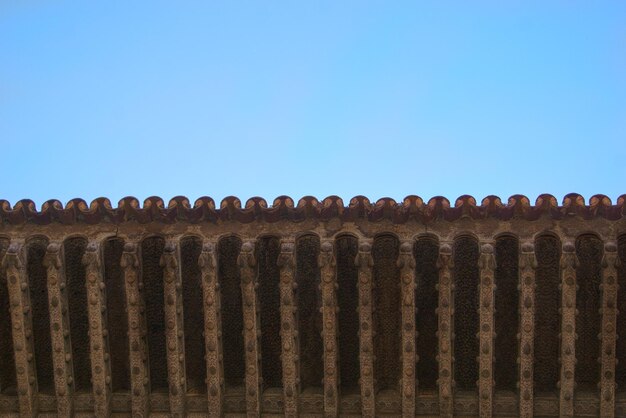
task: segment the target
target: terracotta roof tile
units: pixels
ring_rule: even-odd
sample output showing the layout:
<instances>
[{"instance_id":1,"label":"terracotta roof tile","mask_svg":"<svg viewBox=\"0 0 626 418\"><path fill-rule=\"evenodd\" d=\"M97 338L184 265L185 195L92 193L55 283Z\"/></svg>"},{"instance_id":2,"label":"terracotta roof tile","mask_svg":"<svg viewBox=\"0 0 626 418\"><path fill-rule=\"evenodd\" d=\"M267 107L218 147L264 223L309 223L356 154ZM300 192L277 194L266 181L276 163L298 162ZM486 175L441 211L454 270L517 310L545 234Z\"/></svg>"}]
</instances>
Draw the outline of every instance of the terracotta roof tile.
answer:
<instances>
[{"instance_id":1,"label":"terracotta roof tile","mask_svg":"<svg viewBox=\"0 0 626 418\"><path fill-rule=\"evenodd\" d=\"M247 200L243 206L239 198L232 196L224 198L217 209L213 198L201 197L192 204L185 196L175 196L166 205L161 197L153 196L144 200L143 205L134 197L125 197L119 201L117 207L113 207L109 199L101 197L94 200L88 205L83 199L72 199L64 206L59 200L47 200L38 212L33 200L20 200L12 206L7 200L0 200L0 223L16 225L27 223L42 224L58 223L63 224L83 223L90 224L105 222L116 223L135 221L140 223L157 222L165 223L234 221L244 223L256 221L275 222L282 220L298 222L308 219L325 220L338 217L345 221L364 219L371 221L389 220L395 223L403 223L411 220L426 223L438 220L453 221L463 218L479 219L488 218L507 220L514 218L536 220L542 217L549 217L556 220L571 217L586 219L602 218L613 221L621 219L626 215L626 195L621 195L614 205L607 196L599 194L592 196L587 204L580 194L572 193L565 196L560 206L554 196L547 194L539 195L533 206L525 195L512 195L505 204L498 196L488 195L478 205L475 198L469 195L457 197L452 207L449 200L442 196L433 197L426 202L418 196L411 195L398 202L390 198L382 198L373 203L365 196L354 196L346 206L339 196L330 196L320 201L312 196L305 196L295 204L290 196L278 196L270 206L264 198L256 197Z\"/></svg>"}]
</instances>

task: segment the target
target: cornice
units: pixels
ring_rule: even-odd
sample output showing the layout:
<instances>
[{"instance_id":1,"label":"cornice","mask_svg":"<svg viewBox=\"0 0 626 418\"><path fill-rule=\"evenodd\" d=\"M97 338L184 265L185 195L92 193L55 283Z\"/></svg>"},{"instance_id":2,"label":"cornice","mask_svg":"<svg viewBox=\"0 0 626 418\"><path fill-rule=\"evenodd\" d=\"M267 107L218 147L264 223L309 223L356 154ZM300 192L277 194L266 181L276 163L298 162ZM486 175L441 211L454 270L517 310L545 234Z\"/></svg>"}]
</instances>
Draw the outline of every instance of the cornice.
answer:
<instances>
[{"instance_id":1,"label":"cornice","mask_svg":"<svg viewBox=\"0 0 626 418\"><path fill-rule=\"evenodd\" d=\"M239 198L233 196L225 197L217 207L211 197L201 197L191 204L188 198L181 196L173 197L166 206L162 198L154 196L144 200L143 205L134 197L126 197L120 200L117 207L113 207L110 200L104 197L93 200L89 205L82 199L72 199L64 206L59 200L47 200L38 212L33 200L20 200L13 207L7 200L0 200L0 223L14 225L31 224L120 223L134 221L140 223L158 222L165 223L185 222L190 223L229 221L244 223L262 221L271 223L283 220L298 222L310 219L327 220L338 218L344 221L368 220L373 222L387 220L400 224L412 220L426 224L437 220L454 221L463 218L509 220L515 218L531 221L546 217L557 220L573 217L586 220L601 218L611 221L621 220L626 214L626 194L620 196L614 205L607 196L599 194L592 196L587 203L581 194L572 193L565 196L560 206L553 195L543 194L538 196L533 206L525 195L512 195L504 204L498 196L487 196L478 205L475 198L469 195L458 196L453 206L447 198L439 196L431 198L426 202L418 196L411 195L398 202L390 198L382 198L373 203L367 197L355 196L346 204L339 196L330 196L320 200L311 196L304 196L296 204L290 196L278 196L270 206L265 199L258 197L249 198L243 206Z\"/></svg>"}]
</instances>

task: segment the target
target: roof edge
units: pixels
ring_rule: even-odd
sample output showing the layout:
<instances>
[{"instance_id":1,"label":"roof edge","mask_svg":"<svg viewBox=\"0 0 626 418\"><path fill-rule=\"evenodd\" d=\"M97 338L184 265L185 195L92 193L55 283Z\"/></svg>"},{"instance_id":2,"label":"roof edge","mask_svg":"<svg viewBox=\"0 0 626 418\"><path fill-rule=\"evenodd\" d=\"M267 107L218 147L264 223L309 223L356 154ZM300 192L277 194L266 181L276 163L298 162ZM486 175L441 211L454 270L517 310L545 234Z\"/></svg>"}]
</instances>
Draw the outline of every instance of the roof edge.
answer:
<instances>
[{"instance_id":1,"label":"roof edge","mask_svg":"<svg viewBox=\"0 0 626 418\"><path fill-rule=\"evenodd\" d=\"M587 203L582 195L575 193L566 194L560 206L552 194L540 194L532 205L528 197L518 194L509 197L505 204L498 196L488 195L478 204L475 198L469 195L463 195L457 198L452 206L447 198L440 196L433 197L426 202L420 196L410 195L399 201L389 198L382 198L373 203L366 196L355 196L346 204L339 196L329 196L320 201L311 195L303 197L296 203L290 196L278 196L270 205L261 197L251 197L243 206L240 199L234 196L225 197L217 206L212 198L206 196L198 198L192 205L187 197L177 196L169 200L167 206L162 198L155 196L149 197L141 203L136 197L123 197L115 208L106 197L96 198L89 205L84 199L72 199L64 206L59 200L47 200L38 212L34 202L28 199L20 200L12 206L7 200L0 200L0 223L17 225L27 223L43 224L58 223L62 224L111 222L116 223L135 221L142 223L153 222L200 222L235 221L246 223L257 221L276 222L282 220L300 221L313 218L322 220L338 217L347 221L361 219L376 221L387 219L400 224L411 219L426 223L440 219L450 221L466 217L474 219L494 218L504 220L515 218L534 220L544 217L559 219L575 216L585 219L602 218L613 221L622 219L626 214L626 194L619 196L615 205L607 195L597 194L592 196Z\"/></svg>"}]
</instances>

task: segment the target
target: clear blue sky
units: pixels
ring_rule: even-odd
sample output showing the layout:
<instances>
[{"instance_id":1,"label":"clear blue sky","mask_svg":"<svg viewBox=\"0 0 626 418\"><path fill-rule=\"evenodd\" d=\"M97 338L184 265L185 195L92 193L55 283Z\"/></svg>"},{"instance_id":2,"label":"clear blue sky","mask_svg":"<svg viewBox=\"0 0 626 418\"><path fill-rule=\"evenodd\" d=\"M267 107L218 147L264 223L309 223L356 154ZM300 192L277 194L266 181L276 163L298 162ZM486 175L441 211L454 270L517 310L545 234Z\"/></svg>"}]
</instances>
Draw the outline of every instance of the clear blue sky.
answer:
<instances>
[{"instance_id":1,"label":"clear blue sky","mask_svg":"<svg viewBox=\"0 0 626 418\"><path fill-rule=\"evenodd\" d=\"M270 202L280 194L351 197L361 193L373 200L386 196L399 200L411 193L426 199L439 194L453 200L461 194L508 196L521 192L534 200L539 193L553 193L560 201L565 193L606 194L613 200L626 191L626 2L622 1L406 1L251 1L191 2L129 1L88 2L9 0L0 2L0 197L12 202L29 197L39 205L48 199L109 197L115 205L122 196L133 195L141 199L157 194L167 200L182 193L192 200L207 194L218 201L227 195L264 197Z\"/></svg>"}]
</instances>

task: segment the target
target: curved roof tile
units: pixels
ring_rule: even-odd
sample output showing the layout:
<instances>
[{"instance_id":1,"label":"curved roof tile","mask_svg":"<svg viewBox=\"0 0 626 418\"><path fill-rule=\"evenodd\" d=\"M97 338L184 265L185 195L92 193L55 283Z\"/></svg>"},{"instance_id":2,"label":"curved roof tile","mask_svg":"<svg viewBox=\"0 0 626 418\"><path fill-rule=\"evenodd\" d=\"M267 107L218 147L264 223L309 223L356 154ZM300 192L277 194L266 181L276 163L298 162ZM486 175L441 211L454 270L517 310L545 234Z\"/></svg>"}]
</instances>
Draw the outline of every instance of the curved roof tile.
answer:
<instances>
[{"instance_id":1,"label":"curved roof tile","mask_svg":"<svg viewBox=\"0 0 626 418\"><path fill-rule=\"evenodd\" d=\"M64 206L59 200L49 200L43 203L39 212L31 199L19 200L13 207L7 200L0 200L0 223L16 225L27 223L42 224L58 223L63 224L84 223L91 224L103 222L118 223L132 221L143 223L154 222L171 223L179 221L195 223L202 222L232 221L246 223L255 221L276 222L282 220L298 222L308 219L324 220L338 217L345 221L364 219L374 222L384 220L401 223L411 220L426 223L438 220L454 221L463 218L479 219L492 218L503 220L519 218L531 221L545 216L556 220L568 217L578 217L586 219L602 218L613 221L626 217L626 194L620 196L614 205L608 196L599 194L592 196L587 204L581 194L571 193L564 197L561 206L553 195L543 194L538 196L533 206L525 195L511 195L505 203L497 196L490 195L484 198L479 205L474 197L467 195L459 196L452 207L449 200L441 196L433 197L426 202L418 196L411 195L398 202L390 198L382 198L373 203L365 196L354 196L347 206L339 196L328 196L321 201L312 196L304 196L296 203L290 196L278 196L270 206L262 197L249 198L243 206L241 200L234 196L224 198L217 209L213 199L205 196L198 199L193 204L184 196L175 196L166 205L161 197L153 196L144 200L143 205L134 196L122 198L114 208L109 199L103 197L93 200L89 205L82 199L72 199Z\"/></svg>"}]
</instances>

